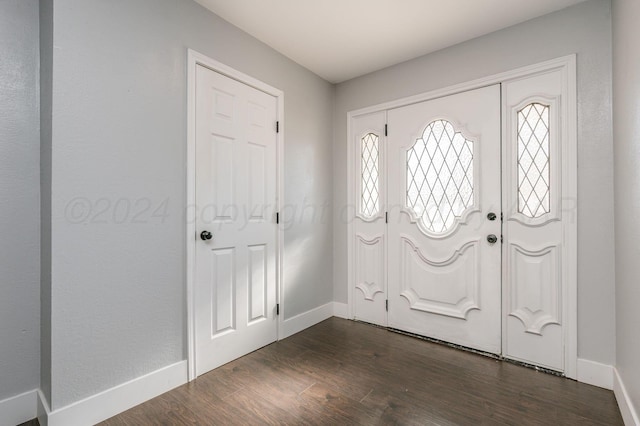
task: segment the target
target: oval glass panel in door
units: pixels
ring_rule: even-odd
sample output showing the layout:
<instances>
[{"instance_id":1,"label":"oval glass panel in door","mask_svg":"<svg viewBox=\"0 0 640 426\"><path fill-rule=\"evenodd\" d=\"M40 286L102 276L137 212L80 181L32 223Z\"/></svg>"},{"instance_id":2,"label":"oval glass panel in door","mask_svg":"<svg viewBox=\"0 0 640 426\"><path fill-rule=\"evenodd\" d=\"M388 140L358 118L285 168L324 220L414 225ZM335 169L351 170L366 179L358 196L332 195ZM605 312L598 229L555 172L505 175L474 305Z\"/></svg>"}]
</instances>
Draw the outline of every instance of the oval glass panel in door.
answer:
<instances>
[{"instance_id":1,"label":"oval glass panel in door","mask_svg":"<svg viewBox=\"0 0 640 426\"><path fill-rule=\"evenodd\" d=\"M538 103L530 103L517 113L517 134L518 146L517 153L518 175L518 212L530 218L536 218L550 212L550 183L549 128L549 106Z\"/></svg>"},{"instance_id":2,"label":"oval glass panel in door","mask_svg":"<svg viewBox=\"0 0 640 426\"><path fill-rule=\"evenodd\" d=\"M425 229L436 234L446 233L474 202L473 142L465 138L462 133L456 131L451 123L445 120L437 120L430 123L425 129L421 139L417 139L415 143L407 152L407 193L406 204L421 221Z\"/></svg>"},{"instance_id":3,"label":"oval glass panel in door","mask_svg":"<svg viewBox=\"0 0 640 426\"><path fill-rule=\"evenodd\" d=\"M367 133L361 140L361 214L367 218L373 218L379 211L379 137L373 133Z\"/></svg>"}]
</instances>

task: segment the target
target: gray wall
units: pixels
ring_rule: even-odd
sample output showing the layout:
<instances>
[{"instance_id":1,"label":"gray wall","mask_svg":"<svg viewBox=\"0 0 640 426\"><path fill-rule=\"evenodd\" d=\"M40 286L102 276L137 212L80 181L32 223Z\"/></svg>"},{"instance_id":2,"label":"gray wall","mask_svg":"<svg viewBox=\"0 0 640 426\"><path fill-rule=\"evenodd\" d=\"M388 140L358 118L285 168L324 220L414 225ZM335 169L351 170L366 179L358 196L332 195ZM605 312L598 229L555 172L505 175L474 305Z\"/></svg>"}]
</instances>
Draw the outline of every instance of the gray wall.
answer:
<instances>
[{"instance_id":1,"label":"gray wall","mask_svg":"<svg viewBox=\"0 0 640 426\"><path fill-rule=\"evenodd\" d=\"M347 204L346 183L346 115L348 111L440 88L573 53L578 54L578 117L579 169L578 278L579 282L578 313L578 352L580 357L613 365L615 359L614 296L613 188L611 118L611 38L610 1L593 0L401 64L339 84L336 89L334 140L334 297L337 302L347 302L346 222L341 208Z\"/></svg>"},{"instance_id":2,"label":"gray wall","mask_svg":"<svg viewBox=\"0 0 640 426\"><path fill-rule=\"evenodd\" d=\"M289 206L285 236L285 264L292 265L284 273L287 318L332 300L332 204L332 133L333 86L189 0L56 0L54 4L53 41L52 216L51 345L52 409L56 409L149 372L186 358L185 266L186 132L186 48L194 49L285 91L285 201ZM139 225L125 215L124 223L117 223L112 217L117 200L123 204L149 201L152 207ZM326 205L329 213L324 217L301 214L304 205L319 206ZM152 210L167 203L167 217L151 217ZM93 220L93 215L110 202L108 212ZM91 213L86 221L82 208Z\"/></svg>"},{"instance_id":3,"label":"gray wall","mask_svg":"<svg viewBox=\"0 0 640 426\"><path fill-rule=\"evenodd\" d=\"M638 245L640 238L640 224L638 217L640 210L640 51L637 44L640 39L640 3L636 0L613 0L613 121L615 156L615 210L616 232L616 321L617 363L616 367L636 409L640 409L640 341L638 331L640 323L640 288L639 284L640 270L640 249Z\"/></svg>"},{"instance_id":4,"label":"gray wall","mask_svg":"<svg viewBox=\"0 0 640 426\"><path fill-rule=\"evenodd\" d=\"M37 82L38 76L38 0L1 0L0 6L0 237L0 400L37 388L39 384L39 230L40 226L39 201L39 123Z\"/></svg>"}]
</instances>

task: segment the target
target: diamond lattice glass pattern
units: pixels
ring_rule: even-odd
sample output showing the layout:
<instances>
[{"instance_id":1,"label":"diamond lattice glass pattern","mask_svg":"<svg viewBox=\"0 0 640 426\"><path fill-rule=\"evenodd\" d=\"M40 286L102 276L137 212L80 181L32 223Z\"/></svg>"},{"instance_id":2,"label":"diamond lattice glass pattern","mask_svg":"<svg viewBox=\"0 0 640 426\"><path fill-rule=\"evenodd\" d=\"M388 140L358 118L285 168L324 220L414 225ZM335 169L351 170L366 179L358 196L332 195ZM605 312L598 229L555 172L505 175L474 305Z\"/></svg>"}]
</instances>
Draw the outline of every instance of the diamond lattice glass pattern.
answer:
<instances>
[{"instance_id":1,"label":"diamond lattice glass pattern","mask_svg":"<svg viewBox=\"0 0 640 426\"><path fill-rule=\"evenodd\" d=\"M460 132L456 132L452 124L445 120L435 120L428 125L422 135L407 152L407 207L413 210L428 230L434 233L443 233L449 230L466 209L473 204L474 198L473 161L473 142L465 138Z\"/></svg>"},{"instance_id":2,"label":"diamond lattice glass pattern","mask_svg":"<svg viewBox=\"0 0 640 426\"><path fill-rule=\"evenodd\" d=\"M379 174L378 169L379 157L378 136L372 133L369 133L361 139L361 160L362 180L361 184L362 188L362 198L361 213L366 217L372 217L378 213L379 209Z\"/></svg>"},{"instance_id":3,"label":"diamond lattice glass pattern","mask_svg":"<svg viewBox=\"0 0 640 426\"><path fill-rule=\"evenodd\" d=\"M531 218L536 218L550 212L550 176L549 137L549 106L536 103L531 103L518 112L518 129L517 133L518 145L518 212Z\"/></svg>"}]
</instances>

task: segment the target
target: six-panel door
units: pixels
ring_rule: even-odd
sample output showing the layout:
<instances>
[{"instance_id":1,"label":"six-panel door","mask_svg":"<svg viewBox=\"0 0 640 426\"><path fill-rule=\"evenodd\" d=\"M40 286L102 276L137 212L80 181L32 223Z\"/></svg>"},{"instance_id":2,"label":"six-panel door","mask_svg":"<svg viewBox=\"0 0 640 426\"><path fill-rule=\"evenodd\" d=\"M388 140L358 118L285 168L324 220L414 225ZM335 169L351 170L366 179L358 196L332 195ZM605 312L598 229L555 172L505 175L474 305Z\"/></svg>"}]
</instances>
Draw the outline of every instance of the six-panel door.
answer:
<instances>
[{"instance_id":1,"label":"six-panel door","mask_svg":"<svg viewBox=\"0 0 640 426\"><path fill-rule=\"evenodd\" d=\"M276 198L276 99L272 96L213 71L198 65L196 73L196 206L188 206L195 209L197 230L195 286L196 338L196 369L198 375L277 340L276 300L276 244L277 232L275 216ZM211 239L206 239L207 235L201 232L211 232Z\"/></svg>"}]
</instances>

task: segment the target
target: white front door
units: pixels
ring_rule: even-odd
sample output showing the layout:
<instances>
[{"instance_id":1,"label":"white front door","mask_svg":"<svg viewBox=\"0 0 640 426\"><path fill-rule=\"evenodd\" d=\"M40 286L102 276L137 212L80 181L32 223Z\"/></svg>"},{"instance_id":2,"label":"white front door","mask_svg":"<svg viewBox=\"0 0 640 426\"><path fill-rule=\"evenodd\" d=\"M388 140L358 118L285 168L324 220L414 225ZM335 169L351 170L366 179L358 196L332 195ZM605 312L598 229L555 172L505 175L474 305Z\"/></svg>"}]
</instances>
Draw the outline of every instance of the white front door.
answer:
<instances>
[{"instance_id":1,"label":"white front door","mask_svg":"<svg viewBox=\"0 0 640 426\"><path fill-rule=\"evenodd\" d=\"M276 210L276 98L197 64L196 75L196 214L195 298L196 374L199 375L277 340L276 293L276 245L277 239Z\"/></svg>"},{"instance_id":2,"label":"white front door","mask_svg":"<svg viewBox=\"0 0 640 426\"><path fill-rule=\"evenodd\" d=\"M501 353L501 252L500 85L487 87L415 104L388 111L388 265L388 320L389 326L468 347L497 354Z\"/></svg>"}]
</instances>

